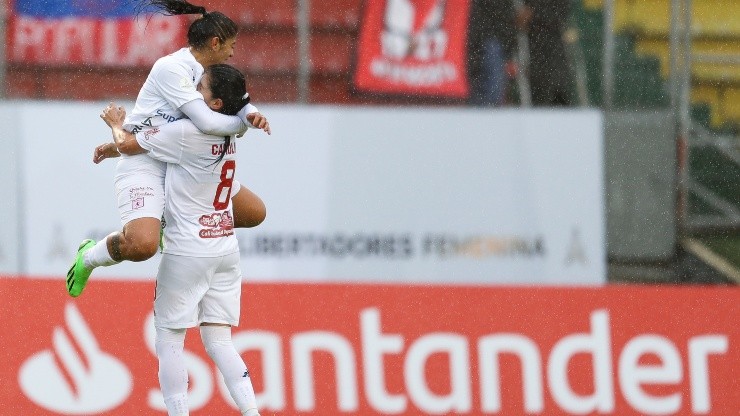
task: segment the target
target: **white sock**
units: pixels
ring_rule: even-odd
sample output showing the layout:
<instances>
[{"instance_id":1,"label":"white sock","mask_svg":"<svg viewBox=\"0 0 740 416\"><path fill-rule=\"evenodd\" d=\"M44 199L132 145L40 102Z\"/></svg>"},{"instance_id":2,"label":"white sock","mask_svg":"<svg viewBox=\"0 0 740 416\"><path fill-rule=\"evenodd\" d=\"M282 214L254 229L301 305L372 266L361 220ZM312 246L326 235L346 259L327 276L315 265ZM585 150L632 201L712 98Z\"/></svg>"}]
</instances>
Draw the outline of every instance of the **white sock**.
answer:
<instances>
[{"instance_id":1,"label":"white sock","mask_svg":"<svg viewBox=\"0 0 740 416\"><path fill-rule=\"evenodd\" d=\"M164 398L164 400L167 410L169 416L189 416L187 393L183 394L179 394L172 396Z\"/></svg>"},{"instance_id":2,"label":"white sock","mask_svg":"<svg viewBox=\"0 0 740 416\"><path fill-rule=\"evenodd\" d=\"M225 383L238 408L243 415L254 416L258 415L255 395L247 367L243 360L233 345L231 337L231 328L227 326L208 326L200 326L201 337L206 351L217 366L223 377Z\"/></svg>"},{"instance_id":3,"label":"white sock","mask_svg":"<svg viewBox=\"0 0 740 416\"><path fill-rule=\"evenodd\" d=\"M85 266L91 269L93 269L99 266L109 266L120 263L114 260L113 260L108 251L107 244L107 238L99 241L91 248L84 253L83 258Z\"/></svg>"},{"instance_id":4,"label":"white sock","mask_svg":"<svg viewBox=\"0 0 740 416\"><path fill-rule=\"evenodd\" d=\"M186 329L178 329L156 328L155 343L155 348L159 363L159 382L169 416L188 416L187 392L188 388L188 375L183 352Z\"/></svg>"}]
</instances>

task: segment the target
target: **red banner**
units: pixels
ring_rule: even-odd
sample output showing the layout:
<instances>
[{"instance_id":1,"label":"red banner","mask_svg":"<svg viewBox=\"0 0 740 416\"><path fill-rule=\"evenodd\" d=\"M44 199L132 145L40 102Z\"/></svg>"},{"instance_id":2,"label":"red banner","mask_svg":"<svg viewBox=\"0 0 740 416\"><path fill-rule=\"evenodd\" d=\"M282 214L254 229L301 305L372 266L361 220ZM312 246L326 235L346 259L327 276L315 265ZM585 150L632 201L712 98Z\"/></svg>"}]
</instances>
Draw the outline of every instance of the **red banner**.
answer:
<instances>
[{"instance_id":1,"label":"red banner","mask_svg":"<svg viewBox=\"0 0 740 416\"><path fill-rule=\"evenodd\" d=\"M31 64L57 65L61 66L82 64L115 67L150 66L160 57L176 51L186 44L186 30L185 21L180 16L143 16L139 18L103 19L84 17L41 18L30 16L16 15L10 18L7 36L7 58L9 62Z\"/></svg>"},{"instance_id":2,"label":"red banner","mask_svg":"<svg viewBox=\"0 0 740 416\"><path fill-rule=\"evenodd\" d=\"M234 329L234 341L250 368L263 414L278 415L460 414L633 415L658 414L685 415L702 414L731 415L740 407L740 331L740 289L712 287L497 288L370 285L244 284L241 327ZM157 361L153 353L152 302L154 283L93 281L78 300L66 296L63 280L0 279L3 348L0 354L0 413L10 415L107 415L164 414L157 378ZM190 330L186 344L190 383L190 405L193 416L235 414L216 369L204 352L196 330Z\"/></svg>"},{"instance_id":3,"label":"red banner","mask_svg":"<svg viewBox=\"0 0 740 416\"><path fill-rule=\"evenodd\" d=\"M457 98L466 98L468 94L466 63L467 54L466 43L469 9L469 0L376 0L365 2L364 13L359 37L356 70L354 80L357 89L364 92L388 94L403 94Z\"/></svg>"}]
</instances>

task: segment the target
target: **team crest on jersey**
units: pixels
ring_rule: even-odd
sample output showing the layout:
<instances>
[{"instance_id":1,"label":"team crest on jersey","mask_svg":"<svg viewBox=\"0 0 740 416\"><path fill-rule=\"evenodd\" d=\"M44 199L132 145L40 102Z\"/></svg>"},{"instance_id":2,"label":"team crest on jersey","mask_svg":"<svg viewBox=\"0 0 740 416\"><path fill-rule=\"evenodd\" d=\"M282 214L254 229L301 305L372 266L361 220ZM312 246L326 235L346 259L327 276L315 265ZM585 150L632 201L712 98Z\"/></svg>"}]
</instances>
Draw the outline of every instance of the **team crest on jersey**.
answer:
<instances>
[{"instance_id":1,"label":"team crest on jersey","mask_svg":"<svg viewBox=\"0 0 740 416\"><path fill-rule=\"evenodd\" d=\"M145 204L145 200L144 197L138 197L140 198L133 199L132 202L132 210L143 208Z\"/></svg>"},{"instance_id":2,"label":"team crest on jersey","mask_svg":"<svg viewBox=\"0 0 740 416\"><path fill-rule=\"evenodd\" d=\"M234 234L233 227L233 219L228 211L220 213L215 213L208 215L204 215L200 217L199 222L200 226L207 227L200 230L199 235L202 238L215 238L226 237Z\"/></svg>"},{"instance_id":3,"label":"team crest on jersey","mask_svg":"<svg viewBox=\"0 0 740 416\"><path fill-rule=\"evenodd\" d=\"M143 208L145 205L145 200L147 196L154 196L154 192L153 188L146 186L142 186L140 187L133 187L129 189L129 198L131 202L131 209L134 210Z\"/></svg>"}]
</instances>

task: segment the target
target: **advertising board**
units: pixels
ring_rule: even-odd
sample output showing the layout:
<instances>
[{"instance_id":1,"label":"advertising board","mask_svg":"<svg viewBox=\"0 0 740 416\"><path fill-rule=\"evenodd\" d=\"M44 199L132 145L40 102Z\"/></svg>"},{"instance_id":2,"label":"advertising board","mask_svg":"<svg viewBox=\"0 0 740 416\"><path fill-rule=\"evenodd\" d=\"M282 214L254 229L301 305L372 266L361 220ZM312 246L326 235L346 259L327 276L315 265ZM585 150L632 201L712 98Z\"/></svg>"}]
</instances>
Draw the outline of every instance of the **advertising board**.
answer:
<instances>
[{"instance_id":1,"label":"advertising board","mask_svg":"<svg viewBox=\"0 0 740 416\"><path fill-rule=\"evenodd\" d=\"M428 415L433 414L486 415L540 414L553 415L601 414L606 415L730 415L740 407L740 364L738 323L738 288L667 287L540 288L248 283L243 285L241 323L233 332L234 343L248 364L262 414ZM115 415L164 413L153 346L152 301L154 282L92 281L80 299L68 298L61 275L58 279L0 279L0 301L4 306L2 335L7 342L0 353L0 378L5 381L0 397L5 413L43 415ZM194 328L185 340L190 384L189 399L192 414L236 414L215 367L204 351Z\"/></svg>"}]
</instances>

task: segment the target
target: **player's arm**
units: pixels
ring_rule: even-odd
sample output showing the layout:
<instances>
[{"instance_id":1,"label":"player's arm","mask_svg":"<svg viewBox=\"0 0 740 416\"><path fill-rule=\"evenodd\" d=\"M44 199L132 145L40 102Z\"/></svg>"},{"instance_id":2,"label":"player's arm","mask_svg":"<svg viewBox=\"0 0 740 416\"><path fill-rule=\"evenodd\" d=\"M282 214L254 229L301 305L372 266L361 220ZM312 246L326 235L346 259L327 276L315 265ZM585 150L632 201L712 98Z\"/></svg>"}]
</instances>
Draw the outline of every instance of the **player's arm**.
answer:
<instances>
[{"instance_id":1,"label":"player's arm","mask_svg":"<svg viewBox=\"0 0 740 416\"><path fill-rule=\"evenodd\" d=\"M111 129L114 143L118 152L122 154L131 155L144 153L147 151L139 145L134 134L123 129L123 125L126 115L125 109L111 102L103 111L100 116Z\"/></svg>"},{"instance_id":2,"label":"player's arm","mask_svg":"<svg viewBox=\"0 0 740 416\"><path fill-rule=\"evenodd\" d=\"M231 116L215 112L209 108L202 97L188 102L179 107L180 111L186 115L201 132L211 135L220 136L229 136L246 132L248 126L245 120L237 116Z\"/></svg>"},{"instance_id":3,"label":"player's arm","mask_svg":"<svg viewBox=\"0 0 740 416\"><path fill-rule=\"evenodd\" d=\"M240 118L245 118L250 128L254 128L264 130L269 136L271 133L271 131L269 123L266 117L262 114L259 111L256 107L251 104L248 104L240 110L237 114Z\"/></svg>"},{"instance_id":4,"label":"player's arm","mask_svg":"<svg viewBox=\"0 0 740 416\"><path fill-rule=\"evenodd\" d=\"M141 131L135 134L135 139L138 143L139 147L147 151L149 156L156 160L167 163L178 164L182 163L182 158L185 153L185 142L187 137L200 137L200 133L190 120L182 119L151 129Z\"/></svg>"},{"instance_id":5,"label":"player's arm","mask_svg":"<svg viewBox=\"0 0 740 416\"><path fill-rule=\"evenodd\" d=\"M227 115L216 112L210 109L202 98L185 103L179 108L193 123L201 132L212 135L221 136L231 136L237 134L242 134L246 131L248 127L260 129L271 135L269 124L265 116L261 114L255 106L248 104L244 107L234 116ZM235 130L236 125L235 120L238 121L239 129Z\"/></svg>"},{"instance_id":6,"label":"player's arm","mask_svg":"<svg viewBox=\"0 0 740 416\"><path fill-rule=\"evenodd\" d=\"M155 75L157 87L161 96L168 101L171 106L180 109L203 133L222 136L244 133L249 127L244 117L234 116L229 116L212 111L207 105L198 91L189 69L181 63L171 62L160 67Z\"/></svg>"},{"instance_id":7,"label":"player's arm","mask_svg":"<svg viewBox=\"0 0 740 416\"><path fill-rule=\"evenodd\" d=\"M220 136L243 134L249 127L262 129L270 134L269 125L264 117L255 106L248 104L235 116L226 115L214 111L209 108L198 91L187 67L179 63L168 63L158 70L155 76L157 80L156 84L161 96L165 98L173 108L177 108L185 114L202 133Z\"/></svg>"},{"instance_id":8,"label":"player's arm","mask_svg":"<svg viewBox=\"0 0 740 416\"><path fill-rule=\"evenodd\" d=\"M108 142L100 145L96 147L94 151L93 161L96 165L108 158L113 158L120 157L121 153L117 149L116 145L112 142Z\"/></svg>"}]
</instances>

